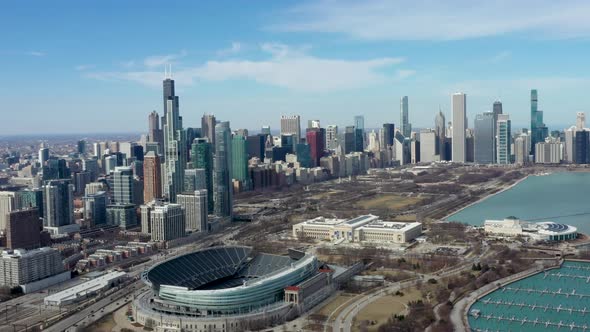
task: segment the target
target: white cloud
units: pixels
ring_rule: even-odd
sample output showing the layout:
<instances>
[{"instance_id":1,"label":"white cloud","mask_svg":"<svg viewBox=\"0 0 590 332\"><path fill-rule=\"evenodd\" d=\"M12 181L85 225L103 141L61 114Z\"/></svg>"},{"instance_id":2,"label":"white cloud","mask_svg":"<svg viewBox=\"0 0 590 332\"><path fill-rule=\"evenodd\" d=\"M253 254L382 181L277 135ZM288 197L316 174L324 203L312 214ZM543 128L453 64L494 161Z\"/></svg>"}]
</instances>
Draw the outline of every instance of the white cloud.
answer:
<instances>
[{"instance_id":1,"label":"white cloud","mask_svg":"<svg viewBox=\"0 0 590 332\"><path fill-rule=\"evenodd\" d=\"M388 69L403 62L404 58L396 57L386 57L364 60L349 60L320 58L305 54L302 47L293 49L286 45L278 43L266 43L261 45L261 50L269 55L269 59L256 61L240 59L221 61L208 61L198 66L178 68L173 74L178 83L184 85L189 85L198 80L214 81L237 80L249 80L268 85L281 87L294 90L320 92L360 88L384 82L403 79L415 73L411 70L400 70L393 74L388 74ZM155 71L151 62L144 71L95 73L90 73L86 76L98 79L113 79L134 81L151 86L160 86L164 73Z\"/></svg>"},{"instance_id":2,"label":"white cloud","mask_svg":"<svg viewBox=\"0 0 590 332\"><path fill-rule=\"evenodd\" d=\"M490 60L491 63L498 63L511 57L511 53L512 52L504 50L506 51L502 51L492 57Z\"/></svg>"},{"instance_id":3,"label":"white cloud","mask_svg":"<svg viewBox=\"0 0 590 332\"><path fill-rule=\"evenodd\" d=\"M232 42L230 47L225 49L223 49L217 52L219 56L224 56L231 55L239 53L243 49L243 45L239 42Z\"/></svg>"},{"instance_id":4,"label":"white cloud","mask_svg":"<svg viewBox=\"0 0 590 332\"><path fill-rule=\"evenodd\" d=\"M95 67L95 65L89 64L85 64L83 65L78 65L74 68L78 71L83 71L91 69Z\"/></svg>"},{"instance_id":5,"label":"white cloud","mask_svg":"<svg viewBox=\"0 0 590 332\"><path fill-rule=\"evenodd\" d=\"M455 40L493 36L517 32L525 32L536 38L569 38L590 36L590 2L583 0L560 1L546 0L504 0L486 1L456 0L443 1L431 0L387 0L345 1L322 0L317 2L312 2L292 8L282 15L282 23L271 26L272 30L302 32L316 32L339 33L363 40Z\"/></svg>"},{"instance_id":6,"label":"white cloud","mask_svg":"<svg viewBox=\"0 0 590 332\"><path fill-rule=\"evenodd\" d=\"M24 53L27 55L38 57L42 57L46 55L44 52L36 51L28 51Z\"/></svg>"},{"instance_id":7,"label":"white cloud","mask_svg":"<svg viewBox=\"0 0 590 332\"><path fill-rule=\"evenodd\" d=\"M168 64L172 64L176 62L176 60L185 57L188 53L184 50L177 54L159 55L147 57L144 61L144 65L151 68L154 67L161 67Z\"/></svg>"}]
</instances>

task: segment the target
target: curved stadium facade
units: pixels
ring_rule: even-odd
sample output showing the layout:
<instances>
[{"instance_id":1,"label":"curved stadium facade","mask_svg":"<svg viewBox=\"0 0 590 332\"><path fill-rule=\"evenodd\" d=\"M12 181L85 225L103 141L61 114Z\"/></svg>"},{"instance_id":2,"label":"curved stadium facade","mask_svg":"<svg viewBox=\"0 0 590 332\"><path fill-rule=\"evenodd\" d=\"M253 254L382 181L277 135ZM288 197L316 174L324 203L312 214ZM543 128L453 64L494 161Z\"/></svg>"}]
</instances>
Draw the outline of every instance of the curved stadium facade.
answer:
<instances>
[{"instance_id":1,"label":"curved stadium facade","mask_svg":"<svg viewBox=\"0 0 590 332\"><path fill-rule=\"evenodd\" d=\"M263 312L267 314L286 306L283 300L286 287L296 285L318 274L318 262L315 256L294 251L290 256L284 256L256 253L249 247L235 246L208 248L171 259L154 266L142 276L144 282L151 286L152 291L142 295L136 305L139 314L143 313L144 322L150 316L155 317L161 314L176 316L195 319L211 319L215 317L246 316Z\"/></svg>"}]
</instances>

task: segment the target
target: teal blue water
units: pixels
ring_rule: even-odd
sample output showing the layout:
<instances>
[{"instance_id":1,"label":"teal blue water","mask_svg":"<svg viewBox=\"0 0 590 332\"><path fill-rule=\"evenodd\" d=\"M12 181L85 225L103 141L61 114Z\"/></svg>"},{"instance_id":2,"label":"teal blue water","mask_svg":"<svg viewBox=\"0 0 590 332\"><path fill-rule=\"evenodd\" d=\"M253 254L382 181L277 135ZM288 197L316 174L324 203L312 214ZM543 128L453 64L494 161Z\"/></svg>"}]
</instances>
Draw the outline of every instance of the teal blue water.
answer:
<instances>
[{"instance_id":1,"label":"teal blue water","mask_svg":"<svg viewBox=\"0 0 590 332\"><path fill-rule=\"evenodd\" d=\"M543 331L590 331L590 263L578 262L566 262L558 269L549 270L509 284L481 298L472 305L469 312L474 309L480 310L480 315L477 319L470 314L468 319L472 331L520 331L524 332Z\"/></svg>"},{"instance_id":2,"label":"teal blue water","mask_svg":"<svg viewBox=\"0 0 590 332\"><path fill-rule=\"evenodd\" d=\"M537 219L541 218L545 221L552 221L576 226L581 233L590 234L590 173L562 172L544 176L531 176L510 189L488 198L446 218L447 221L458 221L474 225L482 225L486 219L502 219L509 216L514 216L524 220Z\"/></svg>"}]
</instances>

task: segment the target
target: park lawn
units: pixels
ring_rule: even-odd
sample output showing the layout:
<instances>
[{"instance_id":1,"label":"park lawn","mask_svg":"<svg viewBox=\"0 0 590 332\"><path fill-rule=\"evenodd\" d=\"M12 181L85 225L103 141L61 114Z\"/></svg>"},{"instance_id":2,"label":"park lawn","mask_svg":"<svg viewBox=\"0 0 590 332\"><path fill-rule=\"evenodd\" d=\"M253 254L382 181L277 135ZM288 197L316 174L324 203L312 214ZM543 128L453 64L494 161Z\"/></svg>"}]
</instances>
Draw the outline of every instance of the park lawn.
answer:
<instances>
[{"instance_id":1,"label":"park lawn","mask_svg":"<svg viewBox=\"0 0 590 332\"><path fill-rule=\"evenodd\" d=\"M415 301L421 298L421 292L414 288L402 290L403 296L391 295L384 296L373 302L361 310L354 320L353 325L353 331L360 331L360 322L367 320L370 322L375 322L375 324L370 324L367 326L369 332L377 331L379 326L387 321L392 316L395 314L402 314L405 312L406 306L410 301Z\"/></svg>"},{"instance_id":2,"label":"park lawn","mask_svg":"<svg viewBox=\"0 0 590 332\"><path fill-rule=\"evenodd\" d=\"M366 210L376 209L387 210L399 210L418 203L422 201L422 198L412 197L408 197L400 195L394 194L384 194L374 197L370 198L361 200L356 203L355 206Z\"/></svg>"}]
</instances>

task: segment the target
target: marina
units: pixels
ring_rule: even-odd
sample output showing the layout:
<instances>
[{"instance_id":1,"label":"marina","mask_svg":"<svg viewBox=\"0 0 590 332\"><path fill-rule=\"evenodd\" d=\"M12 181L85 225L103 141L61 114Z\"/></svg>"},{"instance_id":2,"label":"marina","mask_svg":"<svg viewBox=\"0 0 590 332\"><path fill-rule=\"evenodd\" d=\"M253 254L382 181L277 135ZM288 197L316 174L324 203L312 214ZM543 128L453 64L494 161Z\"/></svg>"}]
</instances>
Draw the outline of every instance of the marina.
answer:
<instances>
[{"instance_id":1,"label":"marina","mask_svg":"<svg viewBox=\"0 0 590 332\"><path fill-rule=\"evenodd\" d=\"M565 261L560 268L541 272L501 287L477 300L470 308L468 319L471 331L555 331L559 330L576 331L590 331L590 262Z\"/></svg>"}]
</instances>

